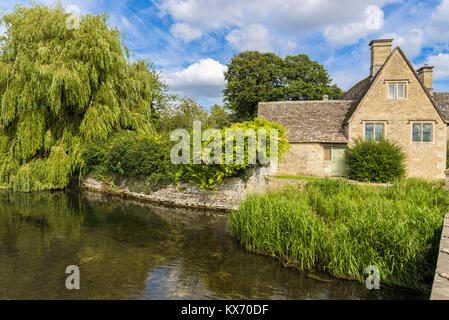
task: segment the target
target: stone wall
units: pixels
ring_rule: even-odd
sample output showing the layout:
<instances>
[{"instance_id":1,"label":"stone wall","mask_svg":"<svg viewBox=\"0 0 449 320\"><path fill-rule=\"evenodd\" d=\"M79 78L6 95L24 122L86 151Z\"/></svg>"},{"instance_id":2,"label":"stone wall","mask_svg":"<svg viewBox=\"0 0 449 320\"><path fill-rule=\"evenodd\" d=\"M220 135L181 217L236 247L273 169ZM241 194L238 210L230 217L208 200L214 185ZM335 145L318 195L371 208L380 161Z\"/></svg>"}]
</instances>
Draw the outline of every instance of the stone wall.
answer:
<instances>
[{"instance_id":1,"label":"stone wall","mask_svg":"<svg viewBox=\"0 0 449 320\"><path fill-rule=\"evenodd\" d=\"M203 190L196 186L188 184L171 185L154 192L138 192L134 190L126 180L117 183L101 181L89 176L85 177L81 183L82 188L90 190L114 194L150 201L156 203L172 206L228 211L237 209L245 196L250 193L264 192L268 187L268 177L273 168L263 167L256 170L256 171L246 182L241 178L229 178L219 185L216 190L212 191Z\"/></svg>"},{"instance_id":2,"label":"stone wall","mask_svg":"<svg viewBox=\"0 0 449 320\"><path fill-rule=\"evenodd\" d=\"M361 102L358 109L350 120L349 127L349 140L351 144L358 137L364 137L364 126L366 122L385 122L385 137L397 141L404 149L407 156L406 162L408 176L419 177L430 179L445 179L444 173L446 166L446 155L447 125L444 123L423 89L415 75L402 56L400 52L396 50L379 75L365 97ZM412 142L412 122L424 122L433 124L433 142ZM387 94L389 81L399 80L406 83L406 99L388 99Z\"/></svg>"},{"instance_id":3,"label":"stone wall","mask_svg":"<svg viewBox=\"0 0 449 320\"><path fill-rule=\"evenodd\" d=\"M331 177L331 161L324 160L324 150L322 145L318 143L291 143L289 152L285 154L283 159L275 172L276 175L306 176L327 177Z\"/></svg>"},{"instance_id":4,"label":"stone wall","mask_svg":"<svg viewBox=\"0 0 449 320\"><path fill-rule=\"evenodd\" d=\"M430 300L449 300L449 213L445 217L444 222L439 249L439 254L437 264Z\"/></svg>"}]
</instances>

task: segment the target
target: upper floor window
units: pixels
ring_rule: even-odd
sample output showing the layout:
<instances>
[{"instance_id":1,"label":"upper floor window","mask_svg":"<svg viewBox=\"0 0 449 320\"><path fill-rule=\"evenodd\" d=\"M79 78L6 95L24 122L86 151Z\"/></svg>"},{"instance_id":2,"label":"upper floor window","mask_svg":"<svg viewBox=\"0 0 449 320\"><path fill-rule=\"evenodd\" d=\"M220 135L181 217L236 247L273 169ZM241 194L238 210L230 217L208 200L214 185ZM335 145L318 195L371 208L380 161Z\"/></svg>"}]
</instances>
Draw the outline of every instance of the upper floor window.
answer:
<instances>
[{"instance_id":1,"label":"upper floor window","mask_svg":"<svg viewBox=\"0 0 449 320\"><path fill-rule=\"evenodd\" d=\"M397 82L399 83L389 83L388 86L388 98L391 99L405 99L406 97L406 85L405 83L401 83Z\"/></svg>"},{"instance_id":2,"label":"upper floor window","mask_svg":"<svg viewBox=\"0 0 449 320\"><path fill-rule=\"evenodd\" d=\"M412 138L413 142L432 142L433 134L433 125L430 123L414 123L412 126Z\"/></svg>"},{"instance_id":3,"label":"upper floor window","mask_svg":"<svg viewBox=\"0 0 449 320\"><path fill-rule=\"evenodd\" d=\"M365 123L365 139L368 140L373 140L379 141L383 138L385 137L385 124L383 123Z\"/></svg>"}]
</instances>

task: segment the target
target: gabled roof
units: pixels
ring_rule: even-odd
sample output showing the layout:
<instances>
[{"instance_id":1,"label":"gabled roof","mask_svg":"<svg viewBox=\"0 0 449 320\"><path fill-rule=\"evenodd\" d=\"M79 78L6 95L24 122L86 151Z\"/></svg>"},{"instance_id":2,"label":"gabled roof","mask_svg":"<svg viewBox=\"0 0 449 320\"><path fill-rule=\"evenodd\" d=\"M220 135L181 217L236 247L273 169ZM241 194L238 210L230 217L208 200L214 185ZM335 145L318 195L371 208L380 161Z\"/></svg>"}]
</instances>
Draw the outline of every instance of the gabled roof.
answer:
<instances>
[{"instance_id":1,"label":"gabled roof","mask_svg":"<svg viewBox=\"0 0 449 320\"><path fill-rule=\"evenodd\" d=\"M427 89L419 78L417 73L413 66L402 50L397 46L390 54L382 67L374 77L367 77L355 85L338 100L270 102L263 102L259 103L258 114L258 118L263 118L269 121L281 123L286 129L288 141L292 143L348 143L347 139L345 135L345 126L353 117L358 108L378 79L395 52L399 52L407 64L443 121L449 124L449 93L434 93L433 98ZM442 109L444 105L448 110Z\"/></svg>"},{"instance_id":2,"label":"gabled roof","mask_svg":"<svg viewBox=\"0 0 449 320\"><path fill-rule=\"evenodd\" d=\"M369 76L356 84L341 97L340 96L339 100L353 100L359 102L360 102L362 98L363 98L370 87L371 85L371 77Z\"/></svg>"},{"instance_id":3,"label":"gabled roof","mask_svg":"<svg viewBox=\"0 0 449 320\"><path fill-rule=\"evenodd\" d=\"M297 101L275 102L263 102L259 103L258 116L272 122L277 122L281 124L286 128L288 141L292 143L302 143L306 142L325 143L347 143L347 139L344 133L344 124L357 105L357 101L347 100L331 100L327 101Z\"/></svg>"},{"instance_id":4,"label":"gabled roof","mask_svg":"<svg viewBox=\"0 0 449 320\"><path fill-rule=\"evenodd\" d=\"M372 80L370 85L363 88L367 88L363 95L363 97L359 100L359 104L350 117L348 121L349 122L351 121L358 109L358 107L365 98L371 89L377 81L385 67L389 62L396 51L398 51L401 55L415 76L416 79L421 86L424 91L433 105L443 122L448 123L442 110L436 103L423 83L420 79L415 69L409 60L400 47L396 47L391 53L381 68L377 73ZM364 92L361 89L360 92ZM357 86L356 85L353 89ZM367 79L363 80L364 81Z\"/></svg>"},{"instance_id":5,"label":"gabled roof","mask_svg":"<svg viewBox=\"0 0 449 320\"><path fill-rule=\"evenodd\" d=\"M446 122L449 122L449 92L434 92L433 97L434 103L438 106L441 111Z\"/></svg>"}]
</instances>

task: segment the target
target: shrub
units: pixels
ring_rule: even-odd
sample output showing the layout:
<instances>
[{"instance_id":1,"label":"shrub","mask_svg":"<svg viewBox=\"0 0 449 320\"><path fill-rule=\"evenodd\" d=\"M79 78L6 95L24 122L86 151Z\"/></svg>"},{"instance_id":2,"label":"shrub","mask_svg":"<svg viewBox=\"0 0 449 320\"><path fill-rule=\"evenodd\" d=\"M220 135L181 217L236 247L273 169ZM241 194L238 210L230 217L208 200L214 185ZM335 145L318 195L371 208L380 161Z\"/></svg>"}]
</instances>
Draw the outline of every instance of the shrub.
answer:
<instances>
[{"instance_id":1,"label":"shrub","mask_svg":"<svg viewBox=\"0 0 449 320\"><path fill-rule=\"evenodd\" d=\"M170 154L173 144L166 136L152 135L148 133L128 131L116 134L106 141L89 144L84 155L85 160L91 174L100 178L106 178L113 174L121 177L147 180L152 186L152 191L174 182L188 182L205 189L214 189L225 177L238 176L245 178L249 171L261 164L250 164L248 160L248 142L246 138L244 150L245 160L244 164L187 164L175 165L171 162ZM278 151L280 156L289 149L285 129L279 124L260 119L232 125L229 129L240 129L244 131L248 129L267 129L267 157L270 157L270 129L278 129ZM222 140L217 142L221 145L223 163L225 163L225 129L221 129ZM203 150L214 141L205 141L202 145ZM234 161L236 157L236 147L234 143ZM194 156L191 152L191 161Z\"/></svg>"},{"instance_id":2,"label":"shrub","mask_svg":"<svg viewBox=\"0 0 449 320\"><path fill-rule=\"evenodd\" d=\"M340 277L363 281L366 277L364 270L372 264L380 269L381 283L419 289L425 289L433 279L438 247L444 215L449 209L449 194L440 184L417 179L410 179L396 183L388 187L351 185L347 181L323 179L318 181L309 182L301 192L292 187L264 194L251 195L243 201L238 211L232 213L230 219L231 231L247 249L267 254L280 259L286 264L302 270L322 269Z\"/></svg>"},{"instance_id":3,"label":"shrub","mask_svg":"<svg viewBox=\"0 0 449 320\"><path fill-rule=\"evenodd\" d=\"M394 142L388 140L382 139L378 141L357 139L352 147L348 148L346 155L349 169L348 175L350 179L361 181L374 182L390 182L405 176L405 155L401 147Z\"/></svg>"},{"instance_id":4,"label":"shrub","mask_svg":"<svg viewBox=\"0 0 449 320\"><path fill-rule=\"evenodd\" d=\"M265 129L267 133L266 152L266 156L270 158L270 129L274 129L278 130L278 153L280 158L289 148L285 129L282 125L261 119L254 119L256 120L233 124L228 128L220 129L222 140L217 143L221 143L222 157L222 164L194 164L182 165L177 173L177 181L181 181L188 182L201 187L203 189L215 189L218 183L220 183L224 178L239 175L244 175L246 170L256 167L260 165L259 160L255 165L248 162L248 139L245 139L244 152L245 159L243 164L236 164L236 145L232 138L234 154L234 164L225 164L225 146L227 142L225 132L226 129L240 130L245 131L249 129L255 130L257 139L258 129ZM211 145L212 141L205 141L202 145L202 149ZM259 147L256 145L256 151L259 151Z\"/></svg>"},{"instance_id":5,"label":"shrub","mask_svg":"<svg viewBox=\"0 0 449 320\"><path fill-rule=\"evenodd\" d=\"M159 135L151 135L147 133L127 131L129 132L117 134L105 142L89 145L85 154L86 161L91 173L96 176L103 177L113 174L128 178L137 179L143 179L150 183L151 189L156 190L175 181L175 168L170 159L170 151L172 144L167 138Z\"/></svg>"}]
</instances>

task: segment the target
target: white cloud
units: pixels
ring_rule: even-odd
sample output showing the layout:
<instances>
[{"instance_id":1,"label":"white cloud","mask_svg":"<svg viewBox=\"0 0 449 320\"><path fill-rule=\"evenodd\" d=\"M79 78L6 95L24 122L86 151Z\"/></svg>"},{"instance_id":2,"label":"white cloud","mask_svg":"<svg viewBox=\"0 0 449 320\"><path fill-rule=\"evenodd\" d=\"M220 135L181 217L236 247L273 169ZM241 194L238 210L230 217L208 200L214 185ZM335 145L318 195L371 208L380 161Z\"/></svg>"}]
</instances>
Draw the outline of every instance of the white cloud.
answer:
<instances>
[{"instance_id":1,"label":"white cloud","mask_svg":"<svg viewBox=\"0 0 449 320\"><path fill-rule=\"evenodd\" d=\"M126 34L138 37L140 36L140 32L135 23L130 22L128 18L122 15L117 22L117 24L121 30L125 32ZM112 20L115 21L115 20L116 19Z\"/></svg>"},{"instance_id":2,"label":"white cloud","mask_svg":"<svg viewBox=\"0 0 449 320\"><path fill-rule=\"evenodd\" d=\"M354 68L356 69L347 68L343 70L339 70L331 73L331 75L333 79L333 83L336 83L341 89L346 91L353 87L355 84L362 80L367 73L366 70L361 70L361 67Z\"/></svg>"},{"instance_id":3,"label":"white cloud","mask_svg":"<svg viewBox=\"0 0 449 320\"><path fill-rule=\"evenodd\" d=\"M191 26L185 23L176 23L171 27L170 31L175 37L180 38L186 42L189 42L196 39L201 37L202 35L202 31Z\"/></svg>"},{"instance_id":4,"label":"white cloud","mask_svg":"<svg viewBox=\"0 0 449 320\"><path fill-rule=\"evenodd\" d=\"M221 96L221 91L224 87L225 84L224 73L228 68L212 58L208 58L206 59L202 59L198 62L193 64L182 70L168 70L162 71L162 75L165 80L172 90L179 94L194 97L216 98Z\"/></svg>"},{"instance_id":5,"label":"white cloud","mask_svg":"<svg viewBox=\"0 0 449 320\"><path fill-rule=\"evenodd\" d=\"M281 30L292 32L323 28L332 25L348 24L362 21L367 14L366 10L371 7L372 12L367 13L371 16L379 14L378 8L387 3L396 2L395 0L347 0L343 1L327 0L307 0L299 2L294 0L284 0L281 4L272 2L271 6L268 10L268 15L272 10L275 23ZM265 2L271 2L268 0Z\"/></svg>"},{"instance_id":6,"label":"white cloud","mask_svg":"<svg viewBox=\"0 0 449 320\"><path fill-rule=\"evenodd\" d=\"M290 50L296 49L297 45L295 42L288 40L290 41L287 41L286 47Z\"/></svg>"},{"instance_id":7,"label":"white cloud","mask_svg":"<svg viewBox=\"0 0 449 320\"><path fill-rule=\"evenodd\" d=\"M436 42L445 41L449 41L449 0L443 0L432 15L431 17L431 21L430 25L426 29L426 30L430 37Z\"/></svg>"},{"instance_id":8,"label":"white cloud","mask_svg":"<svg viewBox=\"0 0 449 320\"><path fill-rule=\"evenodd\" d=\"M394 39L393 45L401 47L401 48L410 59L414 58L420 54L425 42L424 32L418 28L411 29L404 37L395 33L385 34L380 38L390 38Z\"/></svg>"},{"instance_id":9,"label":"white cloud","mask_svg":"<svg viewBox=\"0 0 449 320\"><path fill-rule=\"evenodd\" d=\"M230 25L239 25L239 21L244 20L244 13L248 11L250 1L228 0L229 1L207 0L165 0L165 1L156 1L161 16L170 15L176 22L183 22L203 31L209 31Z\"/></svg>"},{"instance_id":10,"label":"white cloud","mask_svg":"<svg viewBox=\"0 0 449 320\"><path fill-rule=\"evenodd\" d=\"M434 70L434 77L436 80L445 79L449 79L449 54L439 53L441 54L431 56L427 58L427 64L435 67Z\"/></svg>"},{"instance_id":11,"label":"white cloud","mask_svg":"<svg viewBox=\"0 0 449 320\"><path fill-rule=\"evenodd\" d=\"M386 3L397 2L401 0L301 0L284 0L280 1L266 0L229 0L225 1L213 0L155 0L158 7L160 16L169 16L177 23L182 23L185 30L187 25L198 33L207 33L223 29L231 29L238 30L230 34L233 46L237 42L241 48L241 39L247 38L245 30L255 25L263 26L279 39L306 31L327 29L326 33L331 43L340 44L355 43L359 38L367 35L371 32L379 30L383 24L383 12L380 8ZM179 32L176 27L172 30L175 35L179 37Z\"/></svg>"},{"instance_id":12,"label":"white cloud","mask_svg":"<svg viewBox=\"0 0 449 320\"><path fill-rule=\"evenodd\" d=\"M333 25L326 28L323 34L328 42L335 45L347 45L355 43L361 38L365 37L371 33L380 30L384 24L384 13L378 6L372 5L367 6L363 17L364 19L360 21L338 25Z\"/></svg>"},{"instance_id":13,"label":"white cloud","mask_svg":"<svg viewBox=\"0 0 449 320\"><path fill-rule=\"evenodd\" d=\"M274 39L270 34L269 30L265 27L261 25L257 24L252 24L239 29L232 30L226 37L226 39L231 45L240 50L249 50L270 51L272 47L271 43Z\"/></svg>"}]
</instances>

